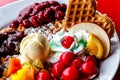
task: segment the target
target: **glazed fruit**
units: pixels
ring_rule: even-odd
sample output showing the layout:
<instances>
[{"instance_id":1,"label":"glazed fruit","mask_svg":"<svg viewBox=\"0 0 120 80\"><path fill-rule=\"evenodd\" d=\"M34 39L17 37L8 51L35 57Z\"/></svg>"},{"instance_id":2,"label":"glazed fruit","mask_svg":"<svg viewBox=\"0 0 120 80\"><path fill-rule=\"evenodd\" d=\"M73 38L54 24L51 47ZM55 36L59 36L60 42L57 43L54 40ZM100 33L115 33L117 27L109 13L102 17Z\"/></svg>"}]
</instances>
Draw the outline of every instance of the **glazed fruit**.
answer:
<instances>
[{"instance_id":1,"label":"glazed fruit","mask_svg":"<svg viewBox=\"0 0 120 80\"><path fill-rule=\"evenodd\" d=\"M74 53L70 52L63 52L63 53L60 57L60 61L65 65L67 66L71 64L72 60L74 60L75 56Z\"/></svg>"},{"instance_id":2,"label":"glazed fruit","mask_svg":"<svg viewBox=\"0 0 120 80\"><path fill-rule=\"evenodd\" d=\"M90 56L86 56L85 62L92 61L96 64L97 64L96 59L97 58L93 55L88 55Z\"/></svg>"},{"instance_id":3,"label":"glazed fruit","mask_svg":"<svg viewBox=\"0 0 120 80\"><path fill-rule=\"evenodd\" d=\"M35 27L35 28L39 26L43 25L56 20L56 19L58 20L62 20L64 18L66 9L66 4L60 4L56 1L45 1L47 2L37 3L36 3L27 7L20 11L20 12L16 20L15 20L10 23L10 27L13 28L18 28L18 27L20 24L25 27L27 28L30 27Z\"/></svg>"},{"instance_id":4,"label":"glazed fruit","mask_svg":"<svg viewBox=\"0 0 120 80\"><path fill-rule=\"evenodd\" d=\"M61 42L63 47L67 48L71 48L70 47L74 40L74 38L70 36L66 36L62 38Z\"/></svg>"},{"instance_id":5,"label":"glazed fruit","mask_svg":"<svg viewBox=\"0 0 120 80\"><path fill-rule=\"evenodd\" d=\"M62 73L65 68L65 66L60 62L55 63L52 67L52 72L55 77L57 77L61 76Z\"/></svg>"},{"instance_id":6,"label":"glazed fruit","mask_svg":"<svg viewBox=\"0 0 120 80\"><path fill-rule=\"evenodd\" d=\"M18 50L19 51L20 50L15 48L17 48L17 44L20 43L20 42L25 35L24 36L24 32L20 32L13 30L9 30L8 32L0 33L0 57L6 57L8 55L12 55L19 54Z\"/></svg>"},{"instance_id":7,"label":"glazed fruit","mask_svg":"<svg viewBox=\"0 0 120 80\"><path fill-rule=\"evenodd\" d=\"M26 27L32 26L32 25L29 20L26 19L22 21L22 25Z\"/></svg>"},{"instance_id":8,"label":"glazed fruit","mask_svg":"<svg viewBox=\"0 0 120 80\"><path fill-rule=\"evenodd\" d=\"M50 1L50 4L53 6L61 5L56 1Z\"/></svg>"},{"instance_id":9,"label":"glazed fruit","mask_svg":"<svg viewBox=\"0 0 120 80\"><path fill-rule=\"evenodd\" d=\"M60 6L63 11L66 11L67 6L65 5L67 4L61 4Z\"/></svg>"},{"instance_id":10,"label":"glazed fruit","mask_svg":"<svg viewBox=\"0 0 120 80\"><path fill-rule=\"evenodd\" d=\"M16 20L14 20L10 23L10 27L13 28L17 28L19 24L20 23Z\"/></svg>"},{"instance_id":11,"label":"glazed fruit","mask_svg":"<svg viewBox=\"0 0 120 80\"><path fill-rule=\"evenodd\" d=\"M61 7L60 6L56 6L51 8L55 11L61 10Z\"/></svg>"},{"instance_id":12,"label":"glazed fruit","mask_svg":"<svg viewBox=\"0 0 120 80\"><path fill-rule=\"evenodd\" d=\"M37 17L38 16L33 16L29 18L30 21L35 28L38 26Z\"/></svg>"},{"instance_id":13,"label":"glazed fruit","mask_svg":"<svg viewBox=\"0 0 120 80\"><path fill-rule=\"evenodd\" d=\"M76 67L72 66L67 68L63 71L62 76L63 80L78 80L79 74L79 73Z\"/></svg>"},{"instance_id":14,"label":"glazed fruit","mask_svg":"<svg viewBox=\"0 0 120 80\"><path fill-rule=\"evenodd\" d=\"M52 78L51 74L47 71L40 71L37 75L37 79L35 80L52 80Z\"/></svg>"},{"instance_id":15,"label":"glazed fruit","mask_svg":"<svg viewBox=\"0 0 120 80\"><path fill-rule=\"evenodd\" d=\"M90 73L92 75L96 73L97 71L97 69L93 61L87 61L89 62L85 62L81 67L81 71L84 73L89 75Z\"/></svg>"},{"instance_id":16,"label":"glazed fruit","mask_svg":"<svg viewBox=\"0 0 120 80\"><path fill-rule=\"evenodd\" d=\"M65 14L61 11L57 11L55 15L55 18L59 20L61 20L64 16Z\"/></svg>"},{"instance_id":17,"label":"glazed fruit","mask_svg":"<svg viewBox=\"0 0 120 80\"><path fill-rule=\"evenodd\" d=\"M75 68L80 68L84 62L81 58L77 58L74 60L73 61L71 65L77 67Z\"/></svg>"}]
</instances>

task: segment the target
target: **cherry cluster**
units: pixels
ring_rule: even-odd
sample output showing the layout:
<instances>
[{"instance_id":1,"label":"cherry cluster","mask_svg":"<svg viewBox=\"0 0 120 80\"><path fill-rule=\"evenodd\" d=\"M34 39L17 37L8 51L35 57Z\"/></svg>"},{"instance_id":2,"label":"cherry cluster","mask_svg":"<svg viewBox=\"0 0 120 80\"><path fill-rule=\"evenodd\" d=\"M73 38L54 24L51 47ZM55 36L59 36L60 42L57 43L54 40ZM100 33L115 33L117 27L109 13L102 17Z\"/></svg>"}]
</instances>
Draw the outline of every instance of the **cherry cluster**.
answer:
<instances>
[{"instance_id":1,"label":"cherry cluster","mask_svg":"<svg viewBox=\"0 0 120 80\"><path fill-rule=\"evenodd\" d=\"M90 55L86 56L84 60L79 57L76 57L75 54L74 54L71 52L62 52L64 53L60 56L60 60L54 64L53 64L50 72L46 71L40 71L37 76L37 80L47 80L45 79L50 80L87 80L91 79L94 75L96 75L98 71L97 70L97 58L96 60L95 56Z\"/></svg>"},{"instance_id":2,"label":"cherry cluster","mask_svg":"<svg viewBox=\"0 0 120 80\"><path fill-rule=\"evenodd\" d=\"M56 77L62 80L79 80L90 79L91 76L97 73L96 60L94 56L87 56L85 60L82 59L78 57L74 57L76 56L71 52L64 52L60 57L60 61L54 64L52 68L52 74Z\"/></svg>"},{"instance_id":3,"label":"cherry cluster","mask_svg":"<svg viewBox=\"0 0 120 80\"><path fill-rule=\"evenodd\" d=\"M65 15L66 7L67 7L66 4L60 4L56 1L45 1L47 2L37 3L36 3L27 7L20 11L20 12L16 20L14 20L10 23L10 27L15 28L16 28L20 25L21 25L27 28L33 26L33 27L37 27L42 25L53 21L57 19L58 20L59 20L63 19Z\"/></svg>"}]
</instances>

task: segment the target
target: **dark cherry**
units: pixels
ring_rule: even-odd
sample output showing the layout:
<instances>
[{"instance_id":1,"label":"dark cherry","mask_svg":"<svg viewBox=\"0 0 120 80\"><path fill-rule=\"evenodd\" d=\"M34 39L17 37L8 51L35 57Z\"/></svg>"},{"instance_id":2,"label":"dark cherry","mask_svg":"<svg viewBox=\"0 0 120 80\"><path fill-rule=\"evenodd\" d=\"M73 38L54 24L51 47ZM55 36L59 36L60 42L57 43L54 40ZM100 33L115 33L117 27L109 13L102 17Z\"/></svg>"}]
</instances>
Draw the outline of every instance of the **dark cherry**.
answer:
<instances>
[{"instance_id":1,"label":"dark cherry","mask_svg":"<svg viewBox=\"0 0 120 80\"><path fill-rule=\"evenodd\" d=\"M53 14L54 16L54 10L53 12L52 8L46 8L44 12L44 17L46 21L45 20L46 23L51 22L54 18Z\"/></svg>"},{"instance_id":2,"label":"dark cherry","mask_svg":"<svg viewBox=\"0 0 120 80\"><path fill-rule=\"evenodd\" d=\"M48 7L50 7L51 4L47 1L45 2L43 2L39 5L41 5L42 9L44 9Z\"/></svg>"},{"instance_id":3,"label":"dark cherry","mask_svg":"<svg viewBox=\"0 0 120 80\"><path fill-rule=\"evenodd\" d=\"M29 18L30 22L32 23L33 27L36 27L34 28L38 27L37 17L38 18L37 16L33 16Z\"/></svg>"},{"instance_id":4,"label":"dark cherry","mask_svg":"<svg viewBox=\"0 0 120 80\"><path fill-rule=\"evenodd\" d=\"M61 7L60 6L56 6L51 8L55 11L61 10Z\"/></svg>"},{"instance_id":5,"label":"dark cherry","mask_svg":"<svg viewBox=\"0 0 120 80\"><path fill-rule=\"evenodd\" d=\"M53 6L61 5L56 1L50 1L50 4Z\"/></svg>"},{"instance_id":6,"label":"dark cherry","mask_svg":"<svg viewBox=\"0 0 120 80\"><path fill-rule=\"evenodd\" d=\"M43 9L41 5L37 5L36 7L35 5L35 10L39 12L40 10L44 10Z\"/></svg>"},{"instance_id":7,"label":"dark cherry","mask_svg":"<svg viewBox=\"0 0 120 80\"><path fill-rule=\"evenodd\" d=\"M63 19L65 14L61 11L57 11L55 14L55 18L59 20Z\"/></svg>"},{"instance_id":8,"label":"dark cherry","mask_svg":"<svg viewBox=\"0 0 120 80\"><path fill-rule=\"evenodd\" d=\"M65 12L66 11L67 5L65 4L60 4L61 9Z\"/></svg>"},{"instance_id":9,"label":"dark cherry","mask_svg":"<svg viewBox=\"0 0 120 80\"><path fill-rule=\"evenodd\" d=\"M50 15L54 15L54 12L52 8L46 8L45 10L45 14L46 13Z\"/></svg>"},{"instance_id":10,"label":"dark cherry","mask_svg":"<svg viewBox=\"0 0 120 80\"><path fill-rule=\"evenodd\" d=\"M32 25L29 20L26 19L22 21L22 25L27 28L28 27L32 26Z\"/></svg>"},{"instance_id":11,"label":"dark cherry","mask_svg":"<svg viewBox=\"0 0 120 80\"><path fill-rule=\"evenodd\" d=\"M29 18L31 13L32 13L33 9L33 6L31 5L25 8L26 9L21 10L18 17L18 21L20 22L25 19L28 19Z\"/></svg>"},{"instance_id":12,"label":"dark cherry","mask_svg":"<svg viewBox=\"0 0 120 80\"><path fill-rule=\"evenodd\" d=\"M36 6L40 4L41 3L36 2L32 5Z\"/></svg>"},{"instance_id":13,"label":"dark cherry","mask_svg":"<svg viewBox=\"0 0 120 80\"><path fill-rule=\"evenodd\" d=\"M39 22L44 23L46 21L44 17L45 12L44 11L40 11L37 15L39 19Z\"/></svg>"},{"instance_id":14,"label":"dark cherry","mask_svg":"<svg viewBox=\"0 0 120 80\"><path fill-rule=\"evenodd\" d=\"M17 28L19 24L20 23L16 20L14 20L10 23L10 27L13 28Z\"/></svg>"},{"instance_id":15,"label":"dark cherry","mask_svg":"<svg viewBox=\"0 0 120 80\"><path fill-rule=\"evenodd\" d=\"M44 11L41 11L37 14L38 18L43 19L44 15Z\"/></svg>"},{"instance_id":16,"label":"dark cherry","mask_svg":"<svg viewBox=\"0 0 120 80\"><path fill-rule=\"evenodd\" d=\"M44 24L46 24L55 20L55 19L60 20L64 18L65 12L65 4L61 4L61 5L56 1L45 1L47 2L38 3L34 3L34 4L29 6L25 8L20 11L18 16L17 18L17 22L14 22L10 23L10 27L15 28L17 28L20 24L25 27L27 28L32 26L35 27L40 26ZM37 18L36 18L32 16L37 16ZM64 9L61 9L62 8Z\"/></svg>"}]
</instances>

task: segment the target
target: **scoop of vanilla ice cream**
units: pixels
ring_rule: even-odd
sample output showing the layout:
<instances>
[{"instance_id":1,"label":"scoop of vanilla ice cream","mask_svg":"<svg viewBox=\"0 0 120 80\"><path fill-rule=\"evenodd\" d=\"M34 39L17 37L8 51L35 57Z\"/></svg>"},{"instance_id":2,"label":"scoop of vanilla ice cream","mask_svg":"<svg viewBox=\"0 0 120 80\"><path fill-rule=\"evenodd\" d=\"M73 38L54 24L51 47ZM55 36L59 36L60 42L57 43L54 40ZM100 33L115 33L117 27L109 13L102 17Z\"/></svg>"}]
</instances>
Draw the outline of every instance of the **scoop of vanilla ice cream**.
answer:
<instances>
[{"instance_id":1,"label":"scoop of vanilla ice cream","mask_svg":"<svg viewBox=\"0 0 120 80\"><path fill-rule=\"evenodd\" d=\"M42 61L46 60L47 56L48 57L50 46L49 48L49 44L46 38L42 35L38 33L34 33L30 34L22 39L20 46L21 61L22 63L27 62L33 61L37 59L41 60Z\"/></svg>"}]
</instances>

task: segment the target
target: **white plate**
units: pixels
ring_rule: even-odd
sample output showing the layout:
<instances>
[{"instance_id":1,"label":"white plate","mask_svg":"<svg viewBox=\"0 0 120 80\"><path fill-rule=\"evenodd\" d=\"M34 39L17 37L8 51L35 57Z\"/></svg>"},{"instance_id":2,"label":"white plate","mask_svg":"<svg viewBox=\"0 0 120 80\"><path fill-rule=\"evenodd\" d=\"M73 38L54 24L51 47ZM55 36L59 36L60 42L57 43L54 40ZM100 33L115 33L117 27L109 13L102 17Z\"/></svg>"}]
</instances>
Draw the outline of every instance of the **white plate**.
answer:
<instances>
[{"instance_id":1,"label":"white plate","mask_svg":"<svg viewBox=\"0 0 120 80\"><path fill-rule=\"evenodd\" d=\"M112 80L112 79L114 76L118 68L120 61L120 47L118 35L115 33L113 38L111 40L111 49L109 57L102 62L100 68L100 72L99 76L94 80ZM20 10L29 5L34 3L35 2L42 2L47 0L21 0L16 2L3 6L4 7L0 7L0 28L2 28L6 27L8 23L12 20L16 18ZM58 0L61 4L61 2L63 3L67 3L67 0Z\"/></svg>"}]
</instances>

